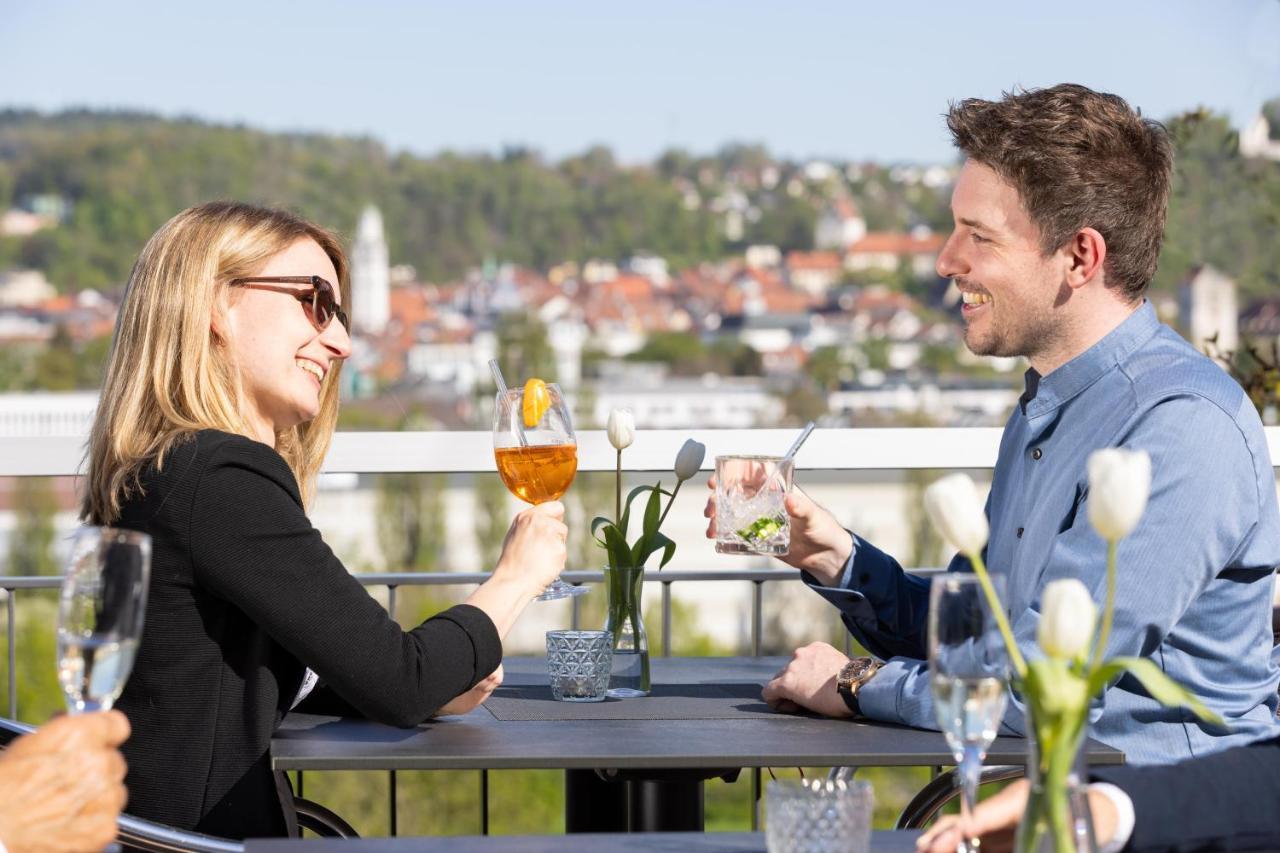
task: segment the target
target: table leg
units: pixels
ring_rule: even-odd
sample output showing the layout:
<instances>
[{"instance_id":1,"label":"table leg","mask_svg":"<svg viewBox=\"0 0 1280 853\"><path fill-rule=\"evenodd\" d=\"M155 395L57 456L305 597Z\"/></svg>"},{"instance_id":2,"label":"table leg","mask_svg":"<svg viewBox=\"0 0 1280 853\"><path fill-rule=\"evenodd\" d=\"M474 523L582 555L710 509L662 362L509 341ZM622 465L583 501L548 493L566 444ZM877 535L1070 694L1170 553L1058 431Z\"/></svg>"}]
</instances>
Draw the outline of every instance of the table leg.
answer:
<instances>
[{"instance_id":1,"label":"table leg","mask_svg":"<svg viewBox=\"0 0 1280 853\"><path fill-rule=\"evenodd\" d=\"M704 782L701 778L693 780L668 781L646 780L635 779L626 783L630 790L629 830L633 832L702 832L704 828Z\"/></svg>"},{"instance_id":2,"label":"table leg","mask_svg":"<svg viewBox=\"0 0 1280 853\"><path fill-rule=\"evenodd\" d=\"M594 770L571 770L565 770L565 828L567 833L623 832L627 830L628 795L627 784L621 781L607 781L600 778Z\"/></svg>"}]
</instances>

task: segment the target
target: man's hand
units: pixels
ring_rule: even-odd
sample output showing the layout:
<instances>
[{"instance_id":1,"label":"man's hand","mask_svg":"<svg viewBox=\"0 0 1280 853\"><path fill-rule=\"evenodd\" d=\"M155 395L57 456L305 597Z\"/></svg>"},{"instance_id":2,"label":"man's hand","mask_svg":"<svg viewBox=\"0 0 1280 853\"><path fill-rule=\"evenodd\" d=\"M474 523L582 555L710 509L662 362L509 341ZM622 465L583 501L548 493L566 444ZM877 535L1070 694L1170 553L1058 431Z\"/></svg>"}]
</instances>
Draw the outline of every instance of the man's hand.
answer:
<instances>
[{"instance_id":1,"label":"man's hand","mask_svg":"<svg viewBox=\"0 0 1280 853\"><path fill-rule=\"evenodd\" d=\"M779 560L795 568L811 572L823 585L832 586L837 582L852 551L852 538L829 511L814 502L794 483L784 504L791 524L789 554L777 556ZM714 475L708 478L708 486L713 492L704 509L704 516L710 520L706 535L711 539L716 538L716 515L715 496L716 480Z\"/></svg>"},{"instance_id":2,"label":"man's hand","mask_svg":"<svg viewBox=\"0 0 1280 853\"><path fill-rule=\"evenodd\" d=\"M498 668L479 682L472 688L451 700L438 710L436 716L449 715L460 715L468 713L483 703L502 683L504 674L502 664Z\"/></svg>"},{"instance_id":3,"label":"man's hand","mask_svg":"<svg viewBox=\"0 0 1280 853\"><path fill-rule=\"evenodd\" d=\"M851 712L836 688L837 675L850 659L829 644L818 642L797 649L789 663L763 688L762 697L775 711L792 712L802 708L830 717L852 717Z\"/></svg>"},{"instance_id":4,"label":"man's hand","mask_svg":"<svg viewBox=\"0 0 1280 853\"><path fill-rule=\"evenodd\" d=\"M66 851L100 850L116 838L116 821L128 797L123 783L127 766L117 748L131 733L127 718L117 711L57 717L33 733L19 738L0 757L0 839L11 853L62 853Z\"/></svg>"},{"instance_id":5,"label":"man's hand","mask_svg":"<svg viewBox=\"0 0 1280 853\"><path fill-rule=\"evenodd\" d=\"M938 819L930 830L917 840L917 850L921 853L954 853L963 838L981 837L981 848L984 853L999 853L1013 849L1016 827L1025 810L1028 798L1029 784L1025 779L1013 783L994 796L979 803L969 823L964 825L959 816L951 815ZM1116 831L1118 818L1115 806L1107 796L1091 789L1087 794L1097 843L1101 845L1110 841Z\"/></svg>"}]
</instances>

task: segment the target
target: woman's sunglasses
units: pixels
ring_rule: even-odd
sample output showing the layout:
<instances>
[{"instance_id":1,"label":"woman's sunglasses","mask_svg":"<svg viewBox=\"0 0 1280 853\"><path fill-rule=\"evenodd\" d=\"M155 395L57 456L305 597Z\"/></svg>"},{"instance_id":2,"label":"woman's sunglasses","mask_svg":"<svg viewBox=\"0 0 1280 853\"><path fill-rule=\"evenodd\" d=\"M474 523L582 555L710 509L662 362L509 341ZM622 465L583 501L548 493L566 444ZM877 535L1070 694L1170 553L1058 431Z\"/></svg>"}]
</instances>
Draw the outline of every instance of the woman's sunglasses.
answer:
<instances>
[{"instance_id":1,"label":"woman's sunglasses","mask_svg":"<svg viewBox=\"0 0 1280 853\"><path fill-rule=\"evenodd\" d=\"M233 279L229 282L229 286L242 286L285 293L293 296L308 307L307 312L312 323L318 331L324 331L335 316L349 333L350 329L349 318L336 302L334 286L321 276L305 276L251 277ZM301 291L291 288L263 286L269 283L292 284L308 284L312 286L312 291Z\"/></svg>"}]
</instances>

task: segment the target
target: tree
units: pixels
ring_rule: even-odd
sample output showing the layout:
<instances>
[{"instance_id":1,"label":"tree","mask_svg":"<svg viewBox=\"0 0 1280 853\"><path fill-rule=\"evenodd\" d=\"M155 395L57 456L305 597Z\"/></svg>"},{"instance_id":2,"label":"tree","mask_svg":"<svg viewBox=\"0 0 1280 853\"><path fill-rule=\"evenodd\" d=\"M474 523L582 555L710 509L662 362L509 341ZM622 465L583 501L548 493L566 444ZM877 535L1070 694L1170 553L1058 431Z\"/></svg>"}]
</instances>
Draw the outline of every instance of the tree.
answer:
<instances>
[{"instance_id":1,"label":"tree","mask_svg":"<svg viewBox=\"0 0 1280 853\"><path fill-rule=\"evenodd\" d=\"M379 545L386 562L386 569L394 571L436 571L439 567L445 540L443 493L447 478L441 474L396 473L379 475L376 496L378 518L377 530Z\"/></svg>"},{"instance_id":2,"label":"tree","mask_svg":"<svg viewBox=\"0 0 1280 853\"><path fill-rule=\"evenodd\" d=\"M10 543L8 574L22 576L48 576L60 574L52 549L55 532L54 519L58 508L56 495L50 479L41 477L22 477L17 480L14 494L16 520Z\"/></svg>"},{"instance_id":3,"label":"tree","mask_svg":"<svg viewBox=\"0 0 1280 853\"><path fill-rule=\"evenodd\" d=\"M475 475L476 527L475 533L482 567L491 568L495 566L501 552L506 532L510 525L510 494L497 474L482 473Z\"/></svg>"},{"instance_id":4,"label":"tree","mask_svg":"<svg viewBox=\"0 0 1280 853\"><path fill-rule=\"evenodd\" d=\"M497 326L498 361L504 376L509 383L520 384L527 378L538 377L548 382L556 381L555 357L548 338L547 328L538 318L530 314L512 312L500 316Z\"/></svg>"}]
</instances>

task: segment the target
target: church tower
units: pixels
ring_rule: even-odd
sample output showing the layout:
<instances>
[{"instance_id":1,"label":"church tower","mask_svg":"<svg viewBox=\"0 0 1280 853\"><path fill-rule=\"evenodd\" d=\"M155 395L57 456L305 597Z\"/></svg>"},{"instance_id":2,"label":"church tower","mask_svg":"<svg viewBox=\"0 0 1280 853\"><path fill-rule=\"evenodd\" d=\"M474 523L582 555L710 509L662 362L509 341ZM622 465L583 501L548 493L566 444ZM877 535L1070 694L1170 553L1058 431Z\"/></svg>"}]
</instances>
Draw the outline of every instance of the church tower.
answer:
<instances>
[{"instance_id":1,"label":"church tower","mask_svg":"<svg viewBox=\"0 0 1280 853\"><path fill-rule=\"evenodd\" d=\"M351 253L352 321L358 329L367 333L378 334L386 328L390 313L390 276L389 255L380 211L371 205L364 209L359 222L356 239Z\"/></svg>"}]
</instances>

